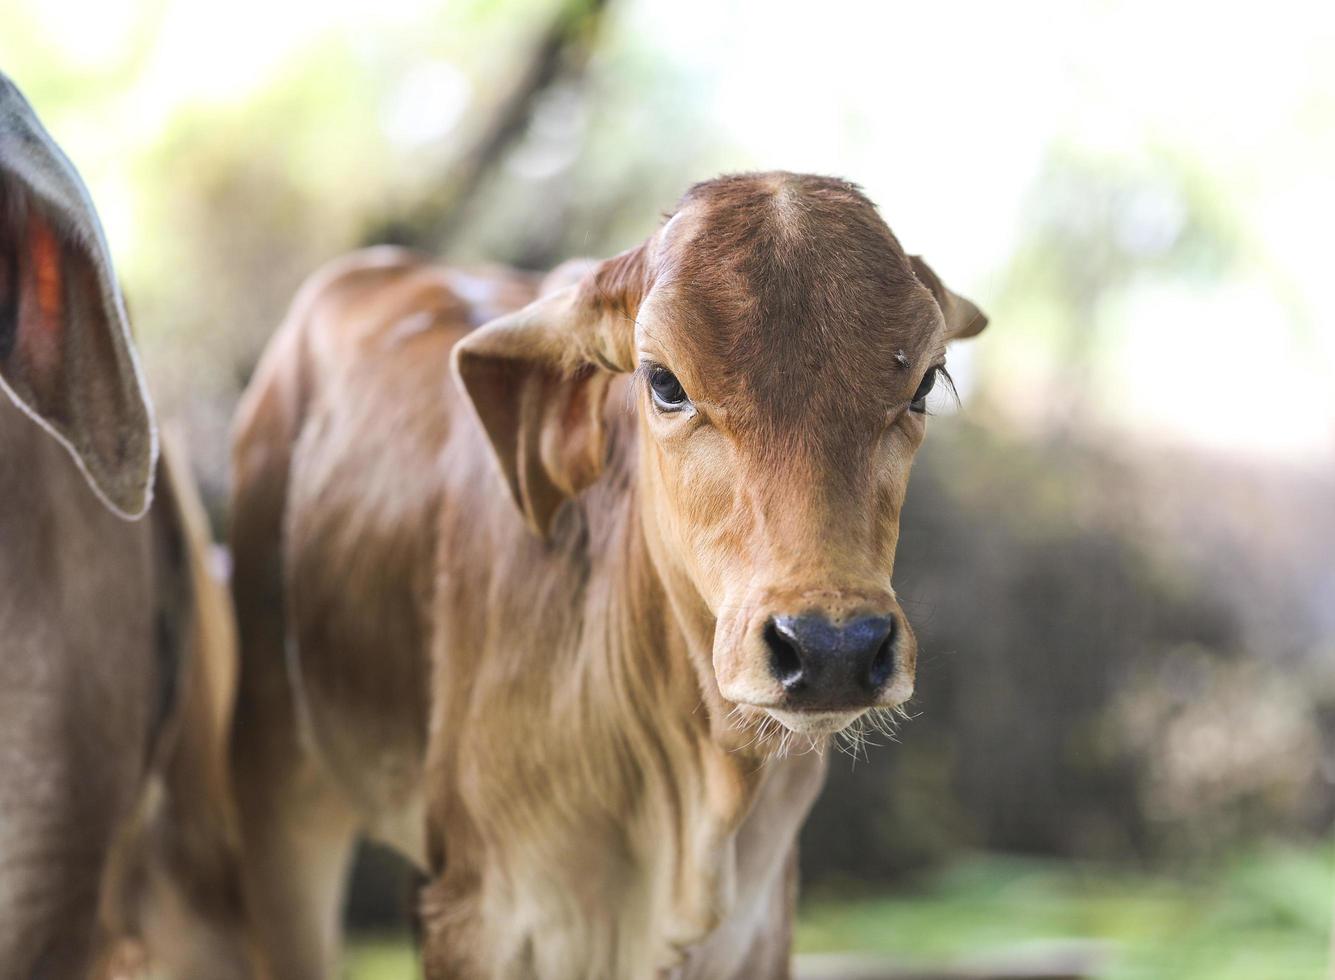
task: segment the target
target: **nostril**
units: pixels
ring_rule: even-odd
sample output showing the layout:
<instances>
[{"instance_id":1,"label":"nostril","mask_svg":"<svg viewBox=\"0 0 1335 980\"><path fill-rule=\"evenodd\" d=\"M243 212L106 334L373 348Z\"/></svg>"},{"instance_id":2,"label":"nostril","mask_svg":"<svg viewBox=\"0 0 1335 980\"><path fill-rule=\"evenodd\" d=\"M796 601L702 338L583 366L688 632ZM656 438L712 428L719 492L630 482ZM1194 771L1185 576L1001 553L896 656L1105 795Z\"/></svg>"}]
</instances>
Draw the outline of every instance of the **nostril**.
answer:
<instances>
[{"instance_id":1,"label":"nostril","mask_svg":"<svg viewBox=\"0 0 1335 980\"><path fill-rule=\"evenodd\" d=\"M773 619L766 624L764 631L764 639L770 652L770 669L773 674L785 688L791 690L803 681L803 664L796 642L781 632Z\"/></svg>"},{"instance_id":2,"label":"nostril","mask_svg":"<svg viewBox=\"0 0 1335 980\"><path fill-rule=\"evenodd\" d=\"M897 622L891 618L889 630L878 647L868 669L867 680L872 690L878 690L888 681L895 667L895 655L894 650L897 633Z\"/></svg>"}]
</instances>

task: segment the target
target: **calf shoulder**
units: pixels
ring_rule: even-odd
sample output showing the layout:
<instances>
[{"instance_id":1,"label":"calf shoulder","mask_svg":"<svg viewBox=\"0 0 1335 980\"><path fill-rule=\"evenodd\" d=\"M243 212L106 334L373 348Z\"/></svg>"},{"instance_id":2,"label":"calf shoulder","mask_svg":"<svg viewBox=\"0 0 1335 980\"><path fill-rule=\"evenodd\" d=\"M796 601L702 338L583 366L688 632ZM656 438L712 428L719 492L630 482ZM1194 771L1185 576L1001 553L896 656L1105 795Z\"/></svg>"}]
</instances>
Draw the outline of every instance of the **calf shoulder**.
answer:
<instances>
[{"instance_id":1,"label":"calf shoulder","mask_svg":"<svg viewBox=\"0 0 1335 980\"><path fill-rule=\"evenodd\" d=\"M339 260L311 277L263 358L240 410L234 440L237 599L243 632L243 685L254 685L260 698L285 690L299 705L319 756L357 807L368 815L410 806L418 794L428 715L428 639L444 449L461 418L447 370L450 346L491 310L522 305L533 293L525 279L498 271L462 274L398 249L372 249ZM281 660L291 657L301 689L291 691Z\"/></svg>"}]
</instances>

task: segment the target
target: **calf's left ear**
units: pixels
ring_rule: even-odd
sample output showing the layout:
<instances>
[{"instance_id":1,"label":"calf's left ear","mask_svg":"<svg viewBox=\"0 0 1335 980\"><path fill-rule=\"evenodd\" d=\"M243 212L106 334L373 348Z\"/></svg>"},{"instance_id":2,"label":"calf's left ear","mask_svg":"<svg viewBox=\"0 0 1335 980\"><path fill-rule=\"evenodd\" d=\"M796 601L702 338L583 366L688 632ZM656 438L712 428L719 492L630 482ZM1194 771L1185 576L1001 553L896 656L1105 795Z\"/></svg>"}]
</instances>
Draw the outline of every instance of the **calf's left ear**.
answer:
<instances>
[{"instance_id":1,"label":"calf's left ear","mask_svg":"<svg viewBox=\"0 0 1335 980\"><path fill-rule=\"evenodd\" d=\"M987 326L988 319L975 304L946 288L940 279L920 256L908 256L918 281L933 294L945 318L947 340L957 340L975 336Z\"/></svg>"},{"instance_id":2,"label":"calf's left ear","mask_svg":"<svg viewBox=\"0 0 1335 980\"><path fill-rule=\"evenodd\" d=\"M591 485L602 471L606 454L605 397L614 374L634 369L633 320L644 291L643 248L638 248L594 266L574 284L564 286L513 313L488 323L456 344L452 357L453 371L488 438L492 452L517 507L534 533L546 538L559 505Z\"/></svg>"}]
</instances>

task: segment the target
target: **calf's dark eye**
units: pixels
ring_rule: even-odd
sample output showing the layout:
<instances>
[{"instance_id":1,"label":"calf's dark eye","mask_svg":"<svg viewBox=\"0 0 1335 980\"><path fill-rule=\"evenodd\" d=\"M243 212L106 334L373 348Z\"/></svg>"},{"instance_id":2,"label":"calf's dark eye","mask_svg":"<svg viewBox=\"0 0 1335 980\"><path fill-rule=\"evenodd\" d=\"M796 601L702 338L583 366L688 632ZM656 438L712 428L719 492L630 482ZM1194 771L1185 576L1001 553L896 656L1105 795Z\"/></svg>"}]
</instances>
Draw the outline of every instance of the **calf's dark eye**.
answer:
<instances>
[{"instance_id":1,"label":"calf's dark eye","mask_svg":"<svg viewBox=\"0 0 1335 980\"><path fill-rule=\"evenodd\" d=\"M662 366L654 366L649 373L649 386L655 403L661 411L677 411L690 406L690 401L676 376Z\"/></svg>"},{"instance_id":2,"label":"calf's dark eye","mask_svg":"<svg viewBox=\"0 0 1335 980\"><path fill-rule=\"evenodd\" d=\"M924 376L909 406L911 411L921 413L926 412L926 400L935 385L940 369L933 366Z\"/></svg>"}]
</instances>

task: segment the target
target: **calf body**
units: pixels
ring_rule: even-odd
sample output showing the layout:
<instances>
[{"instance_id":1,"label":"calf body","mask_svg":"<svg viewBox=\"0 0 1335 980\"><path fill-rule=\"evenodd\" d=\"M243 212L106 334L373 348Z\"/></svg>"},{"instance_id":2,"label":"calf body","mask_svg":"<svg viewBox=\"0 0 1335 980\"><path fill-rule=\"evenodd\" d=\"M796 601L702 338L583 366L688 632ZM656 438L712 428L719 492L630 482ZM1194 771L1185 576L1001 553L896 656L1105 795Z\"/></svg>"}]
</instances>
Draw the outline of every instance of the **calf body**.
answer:
<instances>
[{"instance_id":1,"label":"calf body","mask_svg":"<svg viewBox=\"0 0 1335 980\"><path fill-rule=\"evenodd\" d=\"M863 197L841 182L764 174L702 185L645 245L606 263L563 266L542 285L516 272L456 272L399 251L375 250L338 262L303 289L243 401L235 436L233 549L243 665L233 751L245 830L249 898L278 976L328 976L336 952L339 885L353 836L366 831L401 848L432 876L423 898L426 973L432 977L770 977L787 975L797 832L822 783L824 759L815 749L870 708L898 705L911 691L914 645L888 581L908 459L922 434L914 396L948 336L965 332L943 308L958 299L923 283ZM755 395L767 368L748 363L788 345L796 356L884 357L889 393L857 392L868 427L836 423ZM752 257L806 263L805 243L764 242L777 223L813 240L829 263L849 260L823 209L870 235L834 293L806 297L796 281L798 311L775 309L773 289L742 274ZM794 396L814 382L819 412L857 414L831 400L829 372L813 362L789 381ZM843 324L822 302L851 304ZM783 468L787 491L764 474Z\"/></svg>"}]
</instances>

